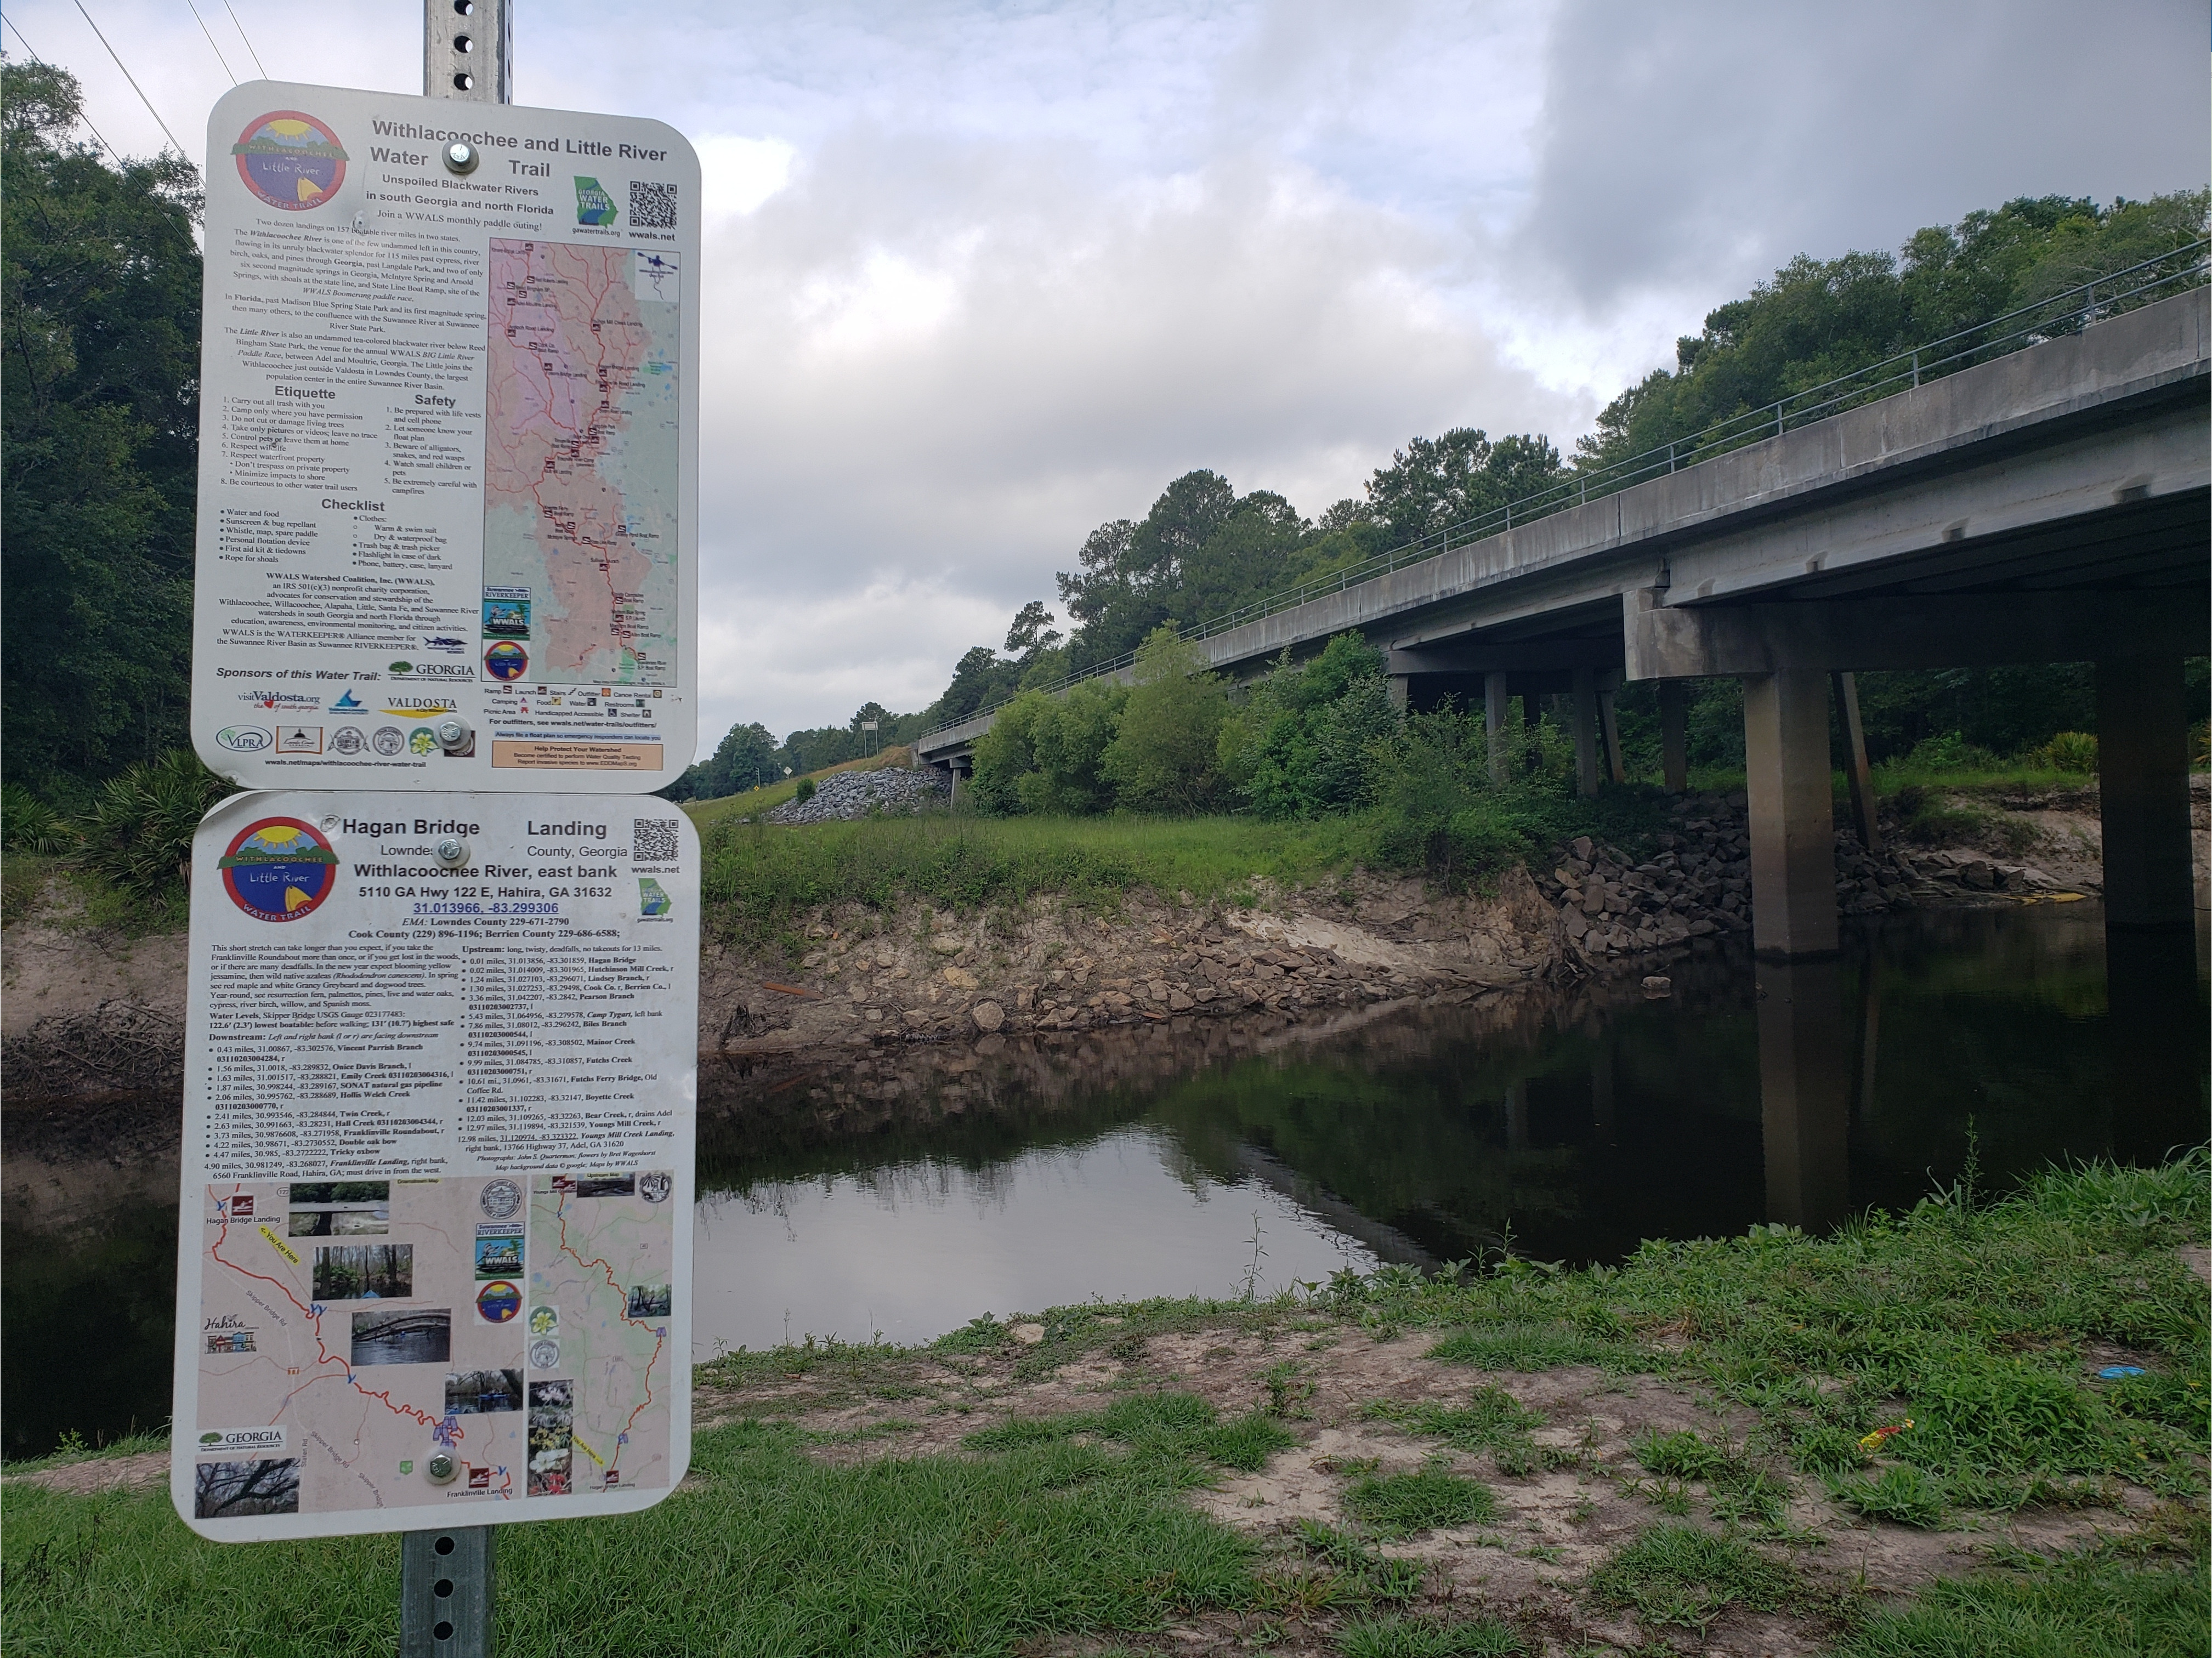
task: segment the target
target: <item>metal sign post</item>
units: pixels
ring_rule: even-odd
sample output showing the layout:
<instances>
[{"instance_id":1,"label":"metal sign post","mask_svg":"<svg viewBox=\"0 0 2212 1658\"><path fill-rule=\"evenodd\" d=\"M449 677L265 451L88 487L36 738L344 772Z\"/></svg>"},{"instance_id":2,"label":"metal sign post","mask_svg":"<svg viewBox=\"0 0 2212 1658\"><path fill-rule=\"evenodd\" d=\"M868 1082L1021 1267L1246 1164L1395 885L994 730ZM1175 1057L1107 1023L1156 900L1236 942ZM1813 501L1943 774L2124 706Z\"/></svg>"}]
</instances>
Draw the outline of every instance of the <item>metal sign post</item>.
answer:
<instances>
[{"instance_id":1,"label":"metal sign post","mask_svg":"<svg viewBox=\"0 0 2212 1658\"><path fill-rule=\"evenodd\" d=\"M424 98L258 81L227 93L210 116L192 723L201 757L249 789L213 809L194 838L172 1494L188 1526L223 1541L402 1531L402 1654L445 1658L492 1650L494 1523L639 1511L672 1491L687 1467L699 856L690 819L646 793L680 775L695 748L698 161L684 139L659 122L513 106L509 0L425 0Z\"/></svg>"}]
</instances>

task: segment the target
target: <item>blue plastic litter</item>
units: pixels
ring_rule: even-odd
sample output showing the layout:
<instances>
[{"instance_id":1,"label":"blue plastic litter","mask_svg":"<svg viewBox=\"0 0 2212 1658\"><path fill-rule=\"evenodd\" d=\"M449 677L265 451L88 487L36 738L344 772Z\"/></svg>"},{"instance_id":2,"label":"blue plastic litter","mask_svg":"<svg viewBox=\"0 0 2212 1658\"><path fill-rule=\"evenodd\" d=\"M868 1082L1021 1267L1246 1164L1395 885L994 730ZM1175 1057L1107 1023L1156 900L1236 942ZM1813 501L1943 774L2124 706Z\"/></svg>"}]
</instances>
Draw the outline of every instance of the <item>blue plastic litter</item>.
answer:
<instances>
[{"instance_id":1,"label":"blue plastic litter","mask_svg":"<svg viewBox=\"0 0 2212 1658\"><path fill-rule=\"evenodd\" d=\"M2148 1373L2144 1367L2128 1365L2115 1365L2104 1368L2097 1373L2099 1379L2112 1381L2142 1376Z\"/></svg>"}]
</instances>

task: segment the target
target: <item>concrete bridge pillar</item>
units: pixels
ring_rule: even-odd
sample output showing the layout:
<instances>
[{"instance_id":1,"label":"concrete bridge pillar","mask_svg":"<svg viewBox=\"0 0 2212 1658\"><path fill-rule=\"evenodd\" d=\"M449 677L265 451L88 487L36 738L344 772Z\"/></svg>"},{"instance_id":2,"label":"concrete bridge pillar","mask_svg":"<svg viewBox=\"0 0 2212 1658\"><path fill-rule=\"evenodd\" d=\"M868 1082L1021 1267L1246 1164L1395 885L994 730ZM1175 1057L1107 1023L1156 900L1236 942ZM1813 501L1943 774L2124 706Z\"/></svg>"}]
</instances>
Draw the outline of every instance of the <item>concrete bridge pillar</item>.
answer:
<instances>
[{"instance_id":1,"label":"concrete bridge pillar","mask_svg":"<svg viewBox=\"0 0 2212 1658\"><path fill-rule=\"evenodd\" d=\"M2189 929L2194 920L2185 699L2180 661L2164 655L2100 659L2095 672L2106 920L2108 927Z\"/></svg>"},{"instance_id":2,"label":"concrete bridge pillar","mask_svg":"<svg viewBox=\"0 0 2212 1658\"><path fill-rule=\"evenodd\" d=\"M1762 957L1779 958L1833 954L1838 947L1826 670L1818 665L1786 667L1744 677L1747 775L1750 836L1754 950Z\"/></svg>"},{"instance_id":3,"label":"concrete bridge pillar","mask_svg":"<svg viewBox=\"0 0 2212 1658\"><path fill-rule=\"evenodd\" d=\"M1669 679L1659 682L1657 691L1661 725L1664 787L1672 794L1686 793L1686 689L1683 681Z\"/></svg>"},{"instance_id":4,"label":"concrete bridge pillar","mask_svg":"<svg viewBox=\"0 0 2212 1658\"><path fill-rule=\"evenodd\" d=\"M1577 786L1583 796L1595 796L1599 791L1598 726L1599 717L1595 671L1587 666L1572 669L1572 725Z\"/></svg>"},{"instance_id":5,"label":"concrete bridge pillar","mask_svg":"<svg viewBox=\"0 0 2212 1658\"><path fill-rule=\"evenodd\" d=\"M1486 728L1488 748L1489 776L1493 785L1502 785L1507 780L1510 759L1507 750L1509 713L1509 681L1506 673L1492 671L1484 676Z\"/></svg>"}]
</instances>

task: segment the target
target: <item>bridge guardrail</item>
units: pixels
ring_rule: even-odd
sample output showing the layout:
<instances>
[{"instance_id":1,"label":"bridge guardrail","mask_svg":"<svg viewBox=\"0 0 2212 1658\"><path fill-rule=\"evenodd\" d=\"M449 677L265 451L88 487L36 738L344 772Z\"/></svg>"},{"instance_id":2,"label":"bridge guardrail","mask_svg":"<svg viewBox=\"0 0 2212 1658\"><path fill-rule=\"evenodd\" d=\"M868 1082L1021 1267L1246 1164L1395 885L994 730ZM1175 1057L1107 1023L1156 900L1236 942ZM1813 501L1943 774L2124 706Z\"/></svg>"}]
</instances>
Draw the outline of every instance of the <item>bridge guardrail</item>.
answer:
<instances>
[{"instance_id":1,"label":"bridge guardrail","mask_svg":"<svg viewBox=\"0 0 2212 1658\"><path fill-rule=\"evenodd\" d=\"M2028 346L2081 331L2100 320L2212 280L2212 237L2199 240L1876 361L1770 404L1732 416L1685 438L1586 471L1577 470L1550 487L1452 525L1323 579L1285 590L1177 632L1182 640L1198 641L1388 574L1450 550L1676 471ZM1133 651L1032 689L1055 695L1085 681L1121 672L1134 664ZM1007 706L1008 696L916 738L915 748Z\"/></svg>"}]
</instances>

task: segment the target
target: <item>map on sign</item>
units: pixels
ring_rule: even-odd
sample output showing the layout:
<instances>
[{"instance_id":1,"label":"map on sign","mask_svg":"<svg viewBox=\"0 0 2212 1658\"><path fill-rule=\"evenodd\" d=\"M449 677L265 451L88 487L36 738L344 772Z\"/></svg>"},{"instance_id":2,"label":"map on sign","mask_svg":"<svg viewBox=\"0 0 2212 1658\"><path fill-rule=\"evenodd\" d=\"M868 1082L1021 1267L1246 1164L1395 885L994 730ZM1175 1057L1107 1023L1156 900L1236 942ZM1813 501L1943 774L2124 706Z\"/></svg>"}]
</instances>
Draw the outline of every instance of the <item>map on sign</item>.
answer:
<instances>
[{"instance_id":1,"label":"map on sign","mask_svg":"<svg viewBox=\"0 0 2212 1658\"><path fill-rule=\"evenodd\" d=\"M195 1437L191 1515L199 1521L407 1508L431 1494L447 1503L503 1502L590 1491L665 1489L670 1484L673 1236L671 1172L643 1170L442 1179L221 1182L204 1189L197 1352L202 1424ZM458 1466L443 1485L427 1485L428 1457L443 1450Z\"/></svg>"},{"instance_id":2,"label":"map on sign","mask_svg":"<svg viewBox=\"0 0 2212 1658\"><path fill-rule=\"evenodd\" d=\"M487 677L560 683L658 686L675 683L679 632L676 477L680 425L680 271L675 253L600 244L493 238L489 243L483 562Z\"/></svg>"}]
</instances>

